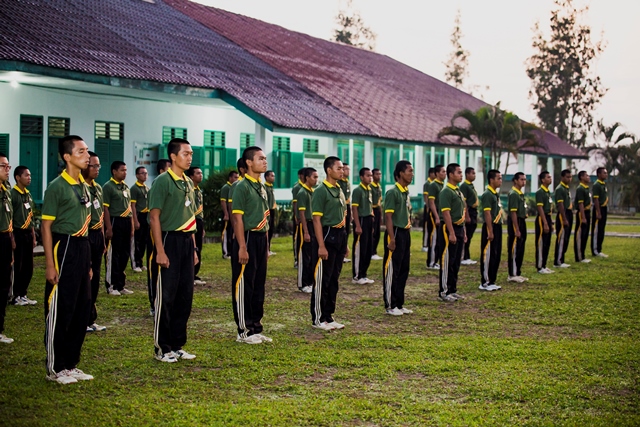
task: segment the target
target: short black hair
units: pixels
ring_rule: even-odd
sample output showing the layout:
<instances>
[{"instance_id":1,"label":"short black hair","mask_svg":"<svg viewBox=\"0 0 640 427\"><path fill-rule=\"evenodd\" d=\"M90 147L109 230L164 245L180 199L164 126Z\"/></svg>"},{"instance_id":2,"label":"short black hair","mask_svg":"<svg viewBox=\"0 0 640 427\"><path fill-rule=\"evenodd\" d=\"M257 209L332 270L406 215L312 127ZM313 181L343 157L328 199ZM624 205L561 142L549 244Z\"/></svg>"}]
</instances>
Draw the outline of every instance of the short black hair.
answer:
<instances>
[{"instance_id":1,"label":"short black hair","mask_svg":"<svg viewBox=\"0 0 640 427\"><path fill-rule=\"evenodd\" d=\"M323 167L325 172L325 174L328 169L332 168L335 163L340 161L342 160L338 157L334 156L329 156L324 160Z\"/></svg>"},{"instance_id":2,"label":"short black hair","mask_svg":"<svg viewBox=\"0 0 640 427\"><path fill-rule=\"evenodd\" d=\"M434 173L436 173L436 174L440 172L445 169L443 165L437 165L432 169L434 169Z\"/></svg>"},{"instance_id":3,"label":"short black hair","mask_svg":"<svg viewBox=\"0 0 640 427\"><path fill-rule=\"evenodd\" d=\"M306 167L304 167L302 168L297 171L297 175L300 177L304 176L305 171Z\"/></svg>"},{"instance_id":4,"label":"short black hair","mask_svg":"<svg viewBox=\"0 0 640 427\"><path fill-rule=\"evenodd\" d=\"M253 161L256 152L261 151L263 151L261 147L255 146L251 146L244 149L242 156L245 162L245 167L246 165L246 161L250 160Z\"/></svg>"},{"instance_id":5,"label":"short black hair","mask_svg":"<svg viewBox=\"0 0 640 427\"><path fill-rule=\"evenodd\" d=\"M561 171L561 177L565 177L570 174L571 174L571 170L569 169L565 169Z\"/></svg>"},{"instance_id":6,"label":"short black hair","mask_svg":"<svg viewBox=\"0 0 640 427\"><path fill-rule=\"evenodd\" d=\"M136 176L142 169L146 169L146 167L144 166L138 166L135 171Z\"/></svg>"},{"instance_id":7,"label":"short black hair","mask_svg":"<svg viewBox=\"0 0 640 427\"><path fill-rule=\"evenodd\" d=\"M88 151L88 153L90 157L90 158L95 157L99 157L96 153L92 151Z\"/></svg>"},{"instance_id":8,"label":"short black hair","mask_svg":"<svg viewBox=\"0 0 640 427\"><path fill-rule=\"evenodd\" d=\"M8 156L5 154L1 152L0 153L0 157L3 157L8 159Z\"/></svg>"},{"instance_id":9,"label":"short black hair","mask_svg":"<svg viewBox=\"0 0 640 427\"><path fill-rule=\"evenodd\" d=\"M606 168L604 167L598 167L596 170L596 174L599 175L602 171L606 171Z\"/></svg>"},{"instance_id":10,"label":"short black hair","mask_svg":"<svg viewBox=\"0 0 640 427\"><path fill-rule=\"evenodd\" d=\"M246 174L247 168L247 166L245 161L242 157L238 159L236 164L238 171L239 175L240 173L240 169L242 169Z\"/></svg>"},{"instance_id":11,"label":"short black hair","mask_svg":"<svg viewBox=\"0 0 640 427\"><path fill-rule=\"evenodd\" d=\"M157 175L160 175L161 171L164 170L168 169L171 165L172 163L170 159L159 159L156 165L156 169Z\"/></svg>"},{"instance_id":12,"label":"short black hair","mask_svg":"<svg viewBox=\"0 0 640 427\"><path fill-rule=\"evenodd\" d=\"M448 165L446 169L447 177L449 177L449 175L455 172L457 168L460 168L460 165L456 163L452 163Z\"/></svg>"},{"instance_id":13,"label":"short black hair","mask_svg":"<svg viewBox=\"0 0 640 427\"><path fill-rule=\"evenodd\" d=\"M308 178L309 177L315 172L317 172L318 171L314 168L310 167L306 167L305 169L304 167L304 178Z\"/></svg>"},{"instance_id":14,"label":"short black hair","mask_svg":"<svg viewBox=\"0 0 640 427\"><path fill-rule=\"evenodd\" d=\"M268 176L275 173L274 172L273 170L268 170L264 173L265 179Z\"/></svg>"},{"instance_id":15,"label":"short black hair","mask_svg":"<svg viewBox=\"0 0 640 427\"><path fill-rule=\"evenodd\" d=\"M196 170L201 169L199 166L192 166L185 172L188 177L192 177L196 172Z\"/></svg>"},{"instance_id":16,"label":"short black hair","mask_svg":"<svg viewBox=\"0 0 640 427\"><path fill-rule=\"evenodd\" d=\"M230 179L234 174L237 175L238 175L238 172L234 170L233 170L229 172L227 176L227 179Z\"/></svg>"},{"instance_id":17,"label":"short black hair","mask_svg":"<svg viewBox=\"0 0 640 427\"><path fill-rule=\"evenodd\" d=\"M343 162L343 166L349 166L349 163Z\"/></svg>"},{"instance_id":18,"label":"short black hair","mask_svg":"<svg viewBox=\"0 0 640 427\"><path fill-rule=\"evenodd\" d=\"M472 167L467 167L465 170L465 176L469 174L474 171L476 170Z\"/></svg>"},{"instance_id":19,"label":"short black hair","mask_svg":"<svg viewBox=\"0 0 640 427\"><path fill-rule=\"evenodd\" d=\"M28 167L24 166L21 165L21 166L16 167L14 171L14 179L18 180L17 179L17 177L22 175L27 169L28 171Z\"/></svg>"},{"instance_id":20,"label":"short black hair","mask_svg":"<svg viewBox=\"0 0 640 427\"><path fill-rule=\"evenodd\" d=\"M435 174L435 169L434 167L430 167L428 170L428 175Z\"/></svg>"},{"instance_id":21,"label":"short black hair","mask_svg":"<svg viewBox=\"0 0 640 427\"><path fill-rule=\"evenodd\" d=\"M58 152L61 158L64 160L64 154L71 154L76 141L83 141L83 138L77 135L69 135L59 139L58 148Z\"/></svg>"},{"instance_id":22,"label":"short black hair","mask_svg":"<svg viewBox=\"0 0 640 427\"><path fill-rule=\"evenodd\" d=\"M372 174L375 174L376 172L380 172L380 169L378 168L373 168L372 170Z\"/></svg>"},{"instance_id":23,"label":"short black hair","mask_svg":"<svg viewBox=\"0 0 640 427\"><path fill-rule=\"evenodd\" d=\"M583 177L583 176L588 175L586 171L584 170L583 170L578 173L578 177L581 181Z\"/></svg>"},{"instance_id":24,"label":"short black hair","mask_svg":"<svg viewBox=\"0 0 640 427\"><path fill-rule=\"evenodd\" d=\"M370 168L366 167L364 167L360 169L359 174L360 177L363 177L367 171L370 171Z\"/></svg>"},{"instance_id":25,"label":"short black hair","mask_svg":"<svg viewBox=\"0 0 640 427\"><path fill-rule=\"evenodd\" d=\"M498 174L502 174L501 173L499 170L493 169L491 171L490 169L487 176L489 181L492 179L495 179Z\"/></svg>"},{"instance_id":26,"label":"short black hair","mask_svg":"<svg viewBox=\"0 0 640 427\"><path fill-rule=\"evenodd\" d=\"M400 173L405 171L411 164L409 161L405 160L401 160L396 163L396 165L394 171L394 178L396 181L399 177Z\"/></svg>"},{"instance_id":27,"label":"short black hair","mask_svg":"<svg viewBox=\"0 0 640 427\"><path fill-rule=\"evenodd\" d=\"M189 141L185 139L181 138L174 138L172 139L171 139L167 147L167 152L169 159L171 158L171 154L177 155L179 153L181 145L185 144L190 145Z\"/></svg>"},{"instance_id":28,"label":"short black hair","mask_svg":"<svg viewBox=\"0 0 640 427\"><path fill-rule=\"evenodd\" d=\"M548 171L544 170L539 174L538 179L541 180L543 179L547 176L545 175L550 175Z\"/></svg>"},{"instance_id":29,"label":"short black hair","mask_svg":"<svg viewBox=\"0 0 640 427\"><path fill-rule=\"evenodd\" d=\"M522 172L518 172L513 176L512 181L515 182L519 179L521 179L519 178L526 175Z\"/></svg>"},{"instance_id":30,"label":"short black hair","mask_svg":"<svg viewBox=\"0 0 640 427\"><path fill-rule=\"evenodd\" d=\"M126 166L126 164L122 161L117 160L113 162L112 162L110 170L112 175L114 170L118 170L121 166Z\"/></svg>"}]
</instances>

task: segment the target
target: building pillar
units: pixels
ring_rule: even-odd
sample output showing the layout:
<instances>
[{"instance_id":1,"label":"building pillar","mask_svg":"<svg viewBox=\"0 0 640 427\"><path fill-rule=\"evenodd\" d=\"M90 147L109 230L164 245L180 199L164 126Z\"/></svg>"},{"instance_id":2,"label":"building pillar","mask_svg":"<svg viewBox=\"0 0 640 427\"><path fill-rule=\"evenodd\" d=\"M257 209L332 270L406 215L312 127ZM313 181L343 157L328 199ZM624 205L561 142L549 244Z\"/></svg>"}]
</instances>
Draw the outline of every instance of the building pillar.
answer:
<instances>
[{"instance_id":1,"label":"building pillar","mask_svg":"<svg viewBox=\"0 0 640 427\"><path fill-rule=\"evenodd\" d=\"M518 157L518 171L516 172L521 172L526 173L525 170L525 159L527 155L520 153L520 154Z\"/></svg>"},{"instance_id":2,"label":"building pillar","mask_svg":"<svg viewBox=\"0 0 640 427\"><path fill-rule=\"evenodd\" d=\"M365 167L370 167L370 170L371 169L375 168L374 163L373 143L369 140L365 140L364 143L365 150L364 157L364 163Z\"/></svg>"},{"instance_id":3,"label":"building pillar","mask_svg":"<svg viewBox=\"0 0 640 427\"><path fill-rule=\"evenodd\" d=\"M553 179L554 176L554 162L552 157L548 157L547 160L547 170L550 174Z\"/></svg>"},{"instance_id":4,"label":"building pillar","mask_svg":"<svg viewBox=\"0 0 640 427\"><path fill-rule=\"evenodd\" d=\"M462 147L459 151L459 163L464 175L464 170L466 169L467 165L466 157L467 151L466 149L462 149Z\"/></svg>"},{"instance_id":5,"label":"building pillar","mask_svg":"<svg viewBox=\"0 0 640 427\"><path fill-rule=\"evenodd\" d=\"M561 166L562 170L564 170L568 168L568 159L564 158L562 158L561 161Z\"/></svg>"},{"instance_id":6,"label":"building pillar","mask_svg":"<svg viewBox=\"0 0 640 427\"><path fill-rule=\"evenodd\" d=\"M534 193L538 188L538 173L539 175L538 169L539 171L538 162L538 156L536 155L532 155L531 158L531 177L530 182L529 193Z\"/></svg>"},{"instance_id":7,"label":"building pillar","mask_svg":"<svg viewBox=\"0 0 640 427\"><path fill-rule=\"evenodd\" d=\"M354 141L351 137L349 140L349 153L350 165L349 163L350 169L350 173L348 177L349 181L353 182L354 166L355 165L354 160Z\"/></svg>"},{"instance_id":8,"label":"building pillar","mask_svg":"<svg viewBox=\"0 0 640 427\"><path fill-rule=\"evenodd\" d=\"M445 168L448 164L453 163L457 163L456 158L456 149L454 148L450 148L449 151L449 156L448 160L445 165Z\"/></svg>"},{"instance_id":9,"label":"building pillar","mask_svg":"<svg viewBox=\"0 0 640 427\"><path fill-rule=\"evenodd\" d=\"M262 126L256 122L255 125L255 143L256 145L264 150L266 149L266 129ZM241 152L243 148L241 146Z\"/></svg>"}]
</instances>

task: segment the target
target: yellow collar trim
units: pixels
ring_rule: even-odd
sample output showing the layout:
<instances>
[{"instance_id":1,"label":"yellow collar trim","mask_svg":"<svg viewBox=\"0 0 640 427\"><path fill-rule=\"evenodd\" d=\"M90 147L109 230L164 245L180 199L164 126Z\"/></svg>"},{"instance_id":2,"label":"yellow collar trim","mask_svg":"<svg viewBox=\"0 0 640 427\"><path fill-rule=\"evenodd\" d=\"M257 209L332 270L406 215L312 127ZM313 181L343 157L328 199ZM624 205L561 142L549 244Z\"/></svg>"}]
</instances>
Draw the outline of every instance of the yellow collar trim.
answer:
<instances>
[{"instance_id":1,"label":"yellow collar trim","mask_svg":"<svg viewBox=\"0 0 640 427\"><path fill-rule=\"evenodd\" d=\"M584 184L585 183L580 183L580 185L584 188L589 189L589 186Z\"/></svg>"},{"instance_id":2,"label":"yellow collar trim","mask_svg":"<svg viewBox=\"0 0 640 427\"><path fill-rule=\"evenodd\" d=\"M29 190L25 188L25 191L24 192L16 185L15 184L13 188L21 194L28 194L29 192Z\"/></svg>"},{"instance_id":3,"label":"yellow collar trim","mask_svg":"<svg viewBox=\"0 0 640 427\"><path fill-rule=\"evenodd\" d=\"M408 188L406 187L404 187L397 182L396 181L396 186L400 191L404 193L404 192L408 192Z\"/></svg>"},{"instance_id":4,"label":"yellow collar trim","mask_svg":"<svg viewBox=\"0 0 640 427\"><path fill-rule=\"evenodd\" d=\"M379 185L372 181L370 185L376 188L380 187L379 186Z\"/></svg>"},{"instance_id":5,"label":"yellow collar trim","mask_svg":"<svg viewBox=\"0 0 640 427\"><path fill-rule=\"evenodd\" d=\"M246 180L247 179L251 181L252 182L256 183L260 182L249 175L247 173L245 176Z\"/></svg>"},{"instance_id":6,"label":"yellow collar trim","mask_svg":"<svg viewBox=\"0 0 640 427\"><path fill-rule=\"evenodd\" d=\"M464 182L465 183L469 185L473 185L473 183L465 179Z\"/></svg>"},{"instance_id":7,"label":"yellow collar trim","mask_svg":"<svg viewBox=\"0 0 640 427\"><path fill-rule=\"evenodd\" d=\"M146 187L146 184L142 183L141 183L138 181L136 181L135 184L136 185L140 187Z\"/></svg>"},{"instance_id":8,"label":"yellow collar trim","mask_svg":"<svg viewBox=\"0 0 640 427\"><path fill-rule=\"evenodd\" d=\"M448 187L454 190L458 190L458 187L448 182L447 184L447 188Z\"/></svg>"},{"instance_id":9,"label":"yellow collar trim","mask_svg":"<svg viewBox=\"0 0 640 427\"><path fill-rule=\"evenodd\" d=\"M265 181L264 184L266 186L273 187L273 184L269 183Z\"/></svg>"},{"instance_id":10,"label":"yellow collar trim","mask_svg":"<svg viewBox=\"0 0 640 427\"><path fill-rule=\"evenodd\" d=\"M182 177L177 176L172 170L170 167L167 171L174 180L182 180L186 182L186 178L183 172Z\"/></svg>"},{"instance_id":11,"label":"yellow collar trim","mask_svg":"<svg viewBox=\"0 0 640 427\"><path fill-rule=\"evenodd\" d=\"M496 190L494 189L489 185L488 184L487 189L494 194L497 194Z\"/></svg>"},{"instance_id":12,"label":"yellow collar trim","mask_svg":"<svg viewBox=\"0 0 640 427\"><path fill-rule=\"evenodd\" d=\"M335 186L331 184L325 179L323 182L323 184L330 188L335 188Z\"/></svg>"},{"instance_id":13,"label":"yellow collar trim","mask_svg":"<svg viewBox=\"0 0 640 427\"><path fill-rule=\"evenodd\" d=\"M523 193L523 192L515 187L512 187L512 190L516 192L518 194L522 195Z\"/></svg>"},{"instance_id":14,"label":"yellow collar trim","mask_svg":"<svg viewBox=\"0 0 640 427\"><path fill-rule=\"evenodd\" d=\"M76 181L67 173L66 168L61 174L62 178L66 181L71 185L77 185L78 183L78 181ZM83 177L80 173L79 176L79 181L80 183L84 183L85 182Z\"/></svg>"},{"instance_id":15,"label":"yellow collar trim","mask_svg":"<svg viewBox=\"0 0 640 427\"><path fill-rule=\"evenodd\" d=\"M443 184L443 181L441 181L436 178L436 180L435 178L432 182L434 181L440 184Z\"/></svg>"},{"instance_id":16,"label":"yellow collar trim","mask_svg":"<svg viewBox=\"0 0 640 427\"><path fill-rule=\"evenodd\" d=\"M559 183L564 187L568 189L570 188L569 186L562 182Z\"/></svg>"},{"instance_id":17,"label":"yellow collar trim","mask_svg":"<svg viewBox=\"0 0 640 427\"><path fill-rule=\"evenodd\" d=\"M370 187L368 186L363 185L363 184L361 181L359 185L363 188L368 191L370 190Z\"/></svg>"},{"instance_id":18,"label":"yellow collar trim","mask_svg":"<svg viewBox=\"0 0 640 427\"><path fill-rule=\"evenodd\" d=\"M597 179L597 182L603 185L605 185L605 182L599 179Z\"/></svg>"},{"instance_id":19,"label":"yellow collar trim","mask_svg":"<svg viewBox=\"0 0 640 427\"><path fill-rule=\"evenodd\" d=\"M314 189L310 187L303 183L302 185L301 183L301 186L312 193L314 192Z\"/></svg>"},{"instance_id":20,"label":"yellow collar trim","mask_svg":"<svg viewBox=\"0 0 640 427\"><path fill-rule=\"evenodd\" d=\"M549 189L543 185L541 185L541 189L546 192L549 192Z\"/></svg>"}]
</instances>

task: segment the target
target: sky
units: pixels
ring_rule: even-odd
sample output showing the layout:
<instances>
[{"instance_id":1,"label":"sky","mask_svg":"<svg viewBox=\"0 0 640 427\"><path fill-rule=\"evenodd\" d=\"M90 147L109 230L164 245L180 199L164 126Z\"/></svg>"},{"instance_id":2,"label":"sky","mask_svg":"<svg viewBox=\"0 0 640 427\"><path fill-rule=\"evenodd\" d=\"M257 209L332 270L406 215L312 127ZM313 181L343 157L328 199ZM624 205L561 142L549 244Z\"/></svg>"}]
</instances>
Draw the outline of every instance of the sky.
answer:
<instances>
[{"instance_id":1,"label":"sky","mask_svg":"<svg viewBox=\"0 0 640 427\"><path fill-rule=\"evenodd\" d=\"M528 95L531 85L526 73L526 60L533 53L532 42L534 24L540 21L541 28L548 33L550 15L555 6L553 0L453 0L449 1L417 0L353 0L354 9L359 11L364 21L377 35L376 52L393 58L438 79L444 80L445 62L452 49L450 38L457 9L461 11L462 46L469 51L469 84L481 88L475 95L492 104L500 101L502 108L515 112L524 120L535 121L535 115ZM590 7L581 21L591 27L593 38L605 40L606 48L595 64L595 71L609 90L593 116L598 120L602 119L608 125L618 122L624 124L624 129L640 135L640 110L636 103L640 98L640 50L637 46L640 40L640 2L632 0L574 0L574 5ZM330 39L336 26L335 16L346 0L197 0L198 2L272 23L322 39Z\"/></svg>"}]
</instances>

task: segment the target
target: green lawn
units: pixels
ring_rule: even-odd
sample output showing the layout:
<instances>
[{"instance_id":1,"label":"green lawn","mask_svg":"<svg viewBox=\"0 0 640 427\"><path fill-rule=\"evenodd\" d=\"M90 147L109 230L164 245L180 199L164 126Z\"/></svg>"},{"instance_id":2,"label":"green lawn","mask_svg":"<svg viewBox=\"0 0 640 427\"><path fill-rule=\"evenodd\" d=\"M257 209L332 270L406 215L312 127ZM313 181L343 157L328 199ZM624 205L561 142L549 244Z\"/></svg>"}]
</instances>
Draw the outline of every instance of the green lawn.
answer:
<instances>
[{"instance_id":1,"label":"green lawn","mask_svg":"<svg viewBox=\"0 0 640 427\"><path fill-rule=\"evenodd\" d=\"M524 274L532 279L525 285L506 284L506 245L499 280L504 289L491 293L479 292L479 266L462 267L459 291L468 298L451 305L437 302L437 273L424 269L425 254L419 251L421 234L413 233L413 253L406 305L416 313L395 318L384 314L381 292L381 261L373 261L369 276L377 281L370 287L350 284L350 263L344 267L335 319L346 324L346 330L326 334L310 327L309 296L296 291L290 239L276 238L268 276L264 326L275 343L253 346L235 343L235 328L230 301L230 264L221 258L219 245L206 245L203 272L208 284L196 288L186 350L197 354L197 359L170 365L153 360L152 326L143 275L128 272L134 296L111 297L102 291L98 299L99 323L107 325L107 332L87 335L80 367L97 378L93 381L63 386L45 381L43 334L43 258L38 258L30 296L40 302L34 307L7 307L6 333L17 341L10 345L0 345L0 378L0 424L16 426L117 426L176 425L284 426L501 425L536 425L607 426L640 424L640 332L637 324L640 311L639 239L607 238L604 250L610 257L579 265L572 262L572 246L567 260L573 267L548 276L538 275L533 268L533 238L529 235ZM479 253L479 235L472 244L475 260Z\"/></svg>"}]
</instances>

